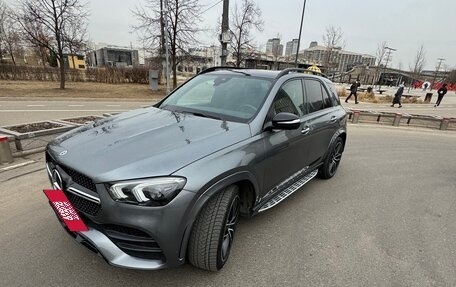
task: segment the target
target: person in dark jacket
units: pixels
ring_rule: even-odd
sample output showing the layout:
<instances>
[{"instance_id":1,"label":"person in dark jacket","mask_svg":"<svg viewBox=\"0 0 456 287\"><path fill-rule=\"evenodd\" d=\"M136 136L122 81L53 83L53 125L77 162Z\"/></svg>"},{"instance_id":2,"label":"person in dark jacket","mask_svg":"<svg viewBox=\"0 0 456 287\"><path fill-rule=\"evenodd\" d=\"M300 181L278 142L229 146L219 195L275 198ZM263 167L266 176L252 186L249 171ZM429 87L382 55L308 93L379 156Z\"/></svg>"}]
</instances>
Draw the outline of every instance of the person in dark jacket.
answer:
<instances>
[{"instance_id":1,"label":"person in dark jacket","mask_svg":"<svg viewBox=\"0 0 456 287\"><path fill-rule=\"evenodd\" d=\"M405 85L401 84L398 89L393 100L391 107L394 107L395 104L399 104L399 108L401 108L402 107L401 102L401 98L403 94L404 90L404 86Z\"/></svg>"},{"instance_id":2,"label":"person in dark jacket","mask_svg":"<svg viewBox=\"0 0 456 287\"><path fill-rule=\"evenodd\" d=\"M357 96L357 92L358 88L360 85L361 84L357 81L353 83L350 87L350 95L346 98L345 102L348 103L348 101L353 94L355 98L355 104L358 104Z\"/></svg>"},{"instance_id":3,"label":"person in dark jacket","mask_svg":"<svg viewBox=\"0 0 456 287\"><path fill-rule=\"evenodd\" d=\"M441 88L437 91L438 94L438 98L436 103L434 107L435 107L439 106L443 98L447 92L447 84L443 84Z\"/></svg>"}]
</instances>

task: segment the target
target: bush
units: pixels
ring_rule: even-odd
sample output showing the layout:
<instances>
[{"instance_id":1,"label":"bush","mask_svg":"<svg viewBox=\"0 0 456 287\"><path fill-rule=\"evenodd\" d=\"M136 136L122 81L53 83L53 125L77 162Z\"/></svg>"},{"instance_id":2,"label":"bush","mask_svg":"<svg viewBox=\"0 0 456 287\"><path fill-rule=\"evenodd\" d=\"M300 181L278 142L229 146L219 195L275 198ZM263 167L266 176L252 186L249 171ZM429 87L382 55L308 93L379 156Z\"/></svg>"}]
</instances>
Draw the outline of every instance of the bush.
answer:
<instances>
[{"instance_id":1,"label":"bush","mask_svg":"<svg viewBox=\"0 0 456 287\"><path fill-rule=\"evenodd\" d=\"M65 71L67 81L74 82L93 82L117 84L122 83L128 83L149 84L149 72L147 68L142 67L128 68L108 67L106 68L91 68L84 70L69 69ZM0 65L0 79L5 80L19 80L50 81L56 81L60 80L60 69L53 67L41 67L6 65Z\"/></svg>"},{"instance_id":2,"label":"bush","mask_svg":"<svg viewBox=\"0 0 456 287\"><path fill-rule=\"evenodd\" d=\"M339 97L339 98L343 97L347 97L347 92L345 88L346 87L338 87L337 90L337 94Z\"/></svg>"}]
</instances>

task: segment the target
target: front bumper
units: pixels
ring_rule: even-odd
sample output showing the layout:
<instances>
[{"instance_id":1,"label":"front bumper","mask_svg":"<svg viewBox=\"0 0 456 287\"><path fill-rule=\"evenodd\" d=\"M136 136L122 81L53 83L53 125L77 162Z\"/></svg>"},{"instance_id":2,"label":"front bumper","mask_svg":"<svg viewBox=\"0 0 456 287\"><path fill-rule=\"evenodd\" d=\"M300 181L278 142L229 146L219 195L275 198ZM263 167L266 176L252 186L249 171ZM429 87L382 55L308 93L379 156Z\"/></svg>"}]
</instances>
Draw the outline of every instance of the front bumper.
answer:
<instances>
[{"instance_id":1,"label":"front bumper","mask_svg":"<svg viewBox=\"0 0 456 287\"><path fill-rule=\"evenodd\" d=\"M96 184L96 192L93 192L74 182L64 169L57 164L48 167L48 172L57 167L65 183L64 192L72 203L89 229L89 231L81 232L71 232L64 226L67 232L77 241L100 255L110 264L115 266L134 269L153 270L176 266L184 263L188 236L193 222L192 209L198 197L194 192L183 190L167 205L159 207L140 206L116 202L111 198L103 184ZM94 196L98 198L98 207L94 208L97 203L86 196ZM83 194L74 193L69 189L78 190ZM86 202L82 205L80 201Z\"/></svg>"},{"instance_id":2,"label":"front bumper","mask_svg":"<svg viewBox=\"0 0 456 287\"><path fill-rule=\"evenodd\" d=\"M73 233L69 232L75 240L101 256L110 264L114 266L126 268L146 270L158 270L167 267L167 262L160 260L152 260L139 258L128 255L118 247L105 235L101 232L93 228L89 228L89 231Z\"/></svg>"}]
</instances>

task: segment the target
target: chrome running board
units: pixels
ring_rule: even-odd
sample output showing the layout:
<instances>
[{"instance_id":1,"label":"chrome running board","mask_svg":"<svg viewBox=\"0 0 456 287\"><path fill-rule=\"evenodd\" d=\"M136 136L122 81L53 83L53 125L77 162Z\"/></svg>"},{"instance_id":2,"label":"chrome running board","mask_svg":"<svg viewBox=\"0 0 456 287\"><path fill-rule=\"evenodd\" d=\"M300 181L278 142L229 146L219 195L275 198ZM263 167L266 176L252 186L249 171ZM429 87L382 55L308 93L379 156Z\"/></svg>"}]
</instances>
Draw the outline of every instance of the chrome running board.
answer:
<instances>
[{"instance_id":1,"label":"chrome running board","mask_svg":"<svg viewBox=\"0 0 456 287\"><path fill-rule=\"evenodd\" d=\"M262 212L269 209L273 207L279 203L292 194L307 183L317 175L318 170L313 170L315 171L310 172L287 188L272 198L261 207L258 212Z\"/></svg>"}]
</instances>

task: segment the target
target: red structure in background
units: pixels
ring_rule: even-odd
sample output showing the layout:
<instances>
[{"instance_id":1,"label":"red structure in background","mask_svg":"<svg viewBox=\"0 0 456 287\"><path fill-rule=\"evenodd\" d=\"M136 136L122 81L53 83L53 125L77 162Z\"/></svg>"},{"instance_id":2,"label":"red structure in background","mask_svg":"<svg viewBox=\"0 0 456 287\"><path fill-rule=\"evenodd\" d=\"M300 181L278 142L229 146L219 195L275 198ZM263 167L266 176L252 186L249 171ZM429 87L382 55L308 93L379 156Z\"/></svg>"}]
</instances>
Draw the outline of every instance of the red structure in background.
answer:
<instances>
[{"instance_id":1,"label":"red structure in background","mask_svg":"<svg viewBox=\"0 0 456 287\"><path fill-rule=\"evenodd\" d=\"M424 83L424 81L415 81L413 87L416 89L422 89L422 87ZM456 91L456 84L447 84L447 89L450 91ZM444 83L439 82L434 84L433 89L437 90L441 88L443 84Z\"/></svg>"}]
</instances>

